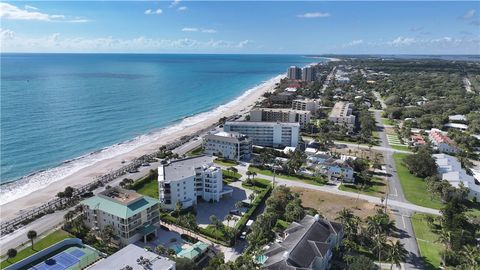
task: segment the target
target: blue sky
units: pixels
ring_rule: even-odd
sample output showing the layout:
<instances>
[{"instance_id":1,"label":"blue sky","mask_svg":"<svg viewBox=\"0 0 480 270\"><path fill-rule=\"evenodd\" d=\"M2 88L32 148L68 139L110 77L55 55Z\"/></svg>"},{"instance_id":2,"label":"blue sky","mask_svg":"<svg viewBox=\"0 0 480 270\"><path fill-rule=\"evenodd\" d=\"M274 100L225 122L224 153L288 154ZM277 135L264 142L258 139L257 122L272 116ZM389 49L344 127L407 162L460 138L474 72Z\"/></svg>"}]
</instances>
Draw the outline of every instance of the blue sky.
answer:
<instances>
[{"instance_id":1,"label":"blue sky","mask_svg":"<svg viewBox=\"0 0 480 270\"><path fill-rule=\"evenodd\" d=\"M211 2L189 1L160 2L156 1L87 2L65 1L11 1L0 3L2 52L128 52L151 53L291 53L295 54L356 53L449 54L480 54L480 2L280 2Z\"/></svg>"}]
</instances>

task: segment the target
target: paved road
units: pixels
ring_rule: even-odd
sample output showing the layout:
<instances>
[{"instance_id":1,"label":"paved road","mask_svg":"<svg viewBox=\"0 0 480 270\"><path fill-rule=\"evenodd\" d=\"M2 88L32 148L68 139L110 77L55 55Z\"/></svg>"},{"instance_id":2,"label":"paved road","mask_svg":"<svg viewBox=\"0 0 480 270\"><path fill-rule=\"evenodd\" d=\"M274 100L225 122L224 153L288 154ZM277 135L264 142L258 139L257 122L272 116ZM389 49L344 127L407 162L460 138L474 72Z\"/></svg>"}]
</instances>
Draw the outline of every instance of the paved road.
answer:
<instances>
[{"instance_id":1,"label":"paved road","mask_svg":"<svg viewBox=\"0 0 480 270\"><path fill-rule=\"evenodd\" d=\"M362 144L349 143L340 141L339 141L335 141L333 142L337 145L345 145L354 148L358 148L367 150L370 149L380 151L386 153L405 153L409 154L413 153L411 151L407 151L390 148L389 146L382 146L384 145L368 147L370 146ZM382 132L379 132L380 139L383 135L384 136L386 141L386 136L384 133L382 136Z\"/></svg>"}]
</instances>

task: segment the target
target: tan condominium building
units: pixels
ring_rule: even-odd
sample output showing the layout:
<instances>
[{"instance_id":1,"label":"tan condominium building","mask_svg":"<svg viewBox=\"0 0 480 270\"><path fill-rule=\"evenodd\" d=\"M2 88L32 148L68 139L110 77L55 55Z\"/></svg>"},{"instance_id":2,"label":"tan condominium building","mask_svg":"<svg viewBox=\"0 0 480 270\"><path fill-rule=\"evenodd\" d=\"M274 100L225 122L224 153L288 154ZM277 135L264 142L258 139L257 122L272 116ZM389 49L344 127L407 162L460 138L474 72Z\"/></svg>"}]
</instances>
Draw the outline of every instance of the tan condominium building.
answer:
<instances>
[{"instance_id":1,"label":"tan condominium building","mask_svg":"<svg viewBox=\"0 0 480 270\"><path fill-rule=\"evenodd\" d=\"M292 109L295 110L309 111L313 114L317 113L316 112L319 108L319 101L321 100L315 99L296 99L292 101Z\"/></svg>"},{"instance_id":2,"label":"tan condominium building","mask_svg":"<svg viewBox=\"0 0 480 270\"><path fill-rule=\"evenodd\" d=\"M353 130L355 125L355 115L352 114L353 109L353 105L352 103L344 102L337 102L334 106L329 116L329 120L333 122L338 125L345 125L349 130Z\"/></svg>"},{"instance_id":3,"label":"tan condominium building","mask_svg":"<svg viewBox=\"0 0 480 270\"><path fill-rule=\"evenodd\" d=\"M295 123L295 122L299 123L301 127L305 127L310 121L311 115L310 111L298 110L289 109L271 108L255 108L250 111L250 121L257 122L276 122Z\"/></svg>"}]
</instances>

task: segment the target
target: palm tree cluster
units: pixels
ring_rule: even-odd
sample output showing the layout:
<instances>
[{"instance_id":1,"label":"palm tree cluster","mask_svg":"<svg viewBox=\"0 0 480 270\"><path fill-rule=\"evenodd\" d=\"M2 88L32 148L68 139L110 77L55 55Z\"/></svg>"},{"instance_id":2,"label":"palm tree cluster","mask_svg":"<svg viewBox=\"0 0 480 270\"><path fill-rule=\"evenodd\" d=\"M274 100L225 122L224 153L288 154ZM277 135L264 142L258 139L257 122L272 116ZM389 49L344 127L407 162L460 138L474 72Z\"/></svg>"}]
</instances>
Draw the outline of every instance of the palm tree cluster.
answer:
<instances>
[{"instance_id":1,"label":"palm tree cluster","mask_svg":"<svg viewBox=\"0 0 480 270\"><path fill-rule=\"evenodd\" d=\"M363 221L349 209L343 208L338 214L337 220L343 225L344 233L344 239L342 243L341 249L343 253L343 260L348 264L352 263L354 258L360 254L359 251L362 247L373 252L379 262L385 261L391 263L391 270L395 264L399 268L400 264L406 260L408 253L400 241L389 240L393 235L395 228L395 224L383 209L378 209L376 214L368 217Z\"/></svg>"}]
</instances>

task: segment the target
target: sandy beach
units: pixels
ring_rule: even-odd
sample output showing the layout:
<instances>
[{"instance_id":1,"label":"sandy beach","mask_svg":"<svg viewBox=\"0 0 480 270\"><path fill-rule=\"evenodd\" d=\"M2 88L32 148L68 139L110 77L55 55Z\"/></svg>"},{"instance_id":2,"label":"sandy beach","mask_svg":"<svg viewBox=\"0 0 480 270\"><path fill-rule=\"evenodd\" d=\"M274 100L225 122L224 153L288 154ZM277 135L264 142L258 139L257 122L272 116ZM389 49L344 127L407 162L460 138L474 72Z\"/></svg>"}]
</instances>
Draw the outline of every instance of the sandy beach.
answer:
<instances>
[{"instance_id":1,"label":"sandy beach","mask_svg":"<svg viewBox=\"0 0 480 270\"><path fill-rule=\"evenodd\" d=\"M211 111L187 118L177 125L167 128L148 144L142 145L128 152L106 159L99 161L72 174L64 178L49 184L10 202L4 203L0 207L1 215L3 220L7 220L14 217L22 211L28 210L44 203L55 197L58 192L63 191L66 186L80 186L91 182L96 177L123 166L122 161L126 160L128 162L135 158L155 151L162 145L173 141L183 136L191 134L203 129L208 126L212 125L222 117L245 113L258 101L263 99L263 94L274 90L275 84L279 82L285 75L280 75L267 81L262 84L247 91L238 98Z\"/></svg>"}]
</instances>

